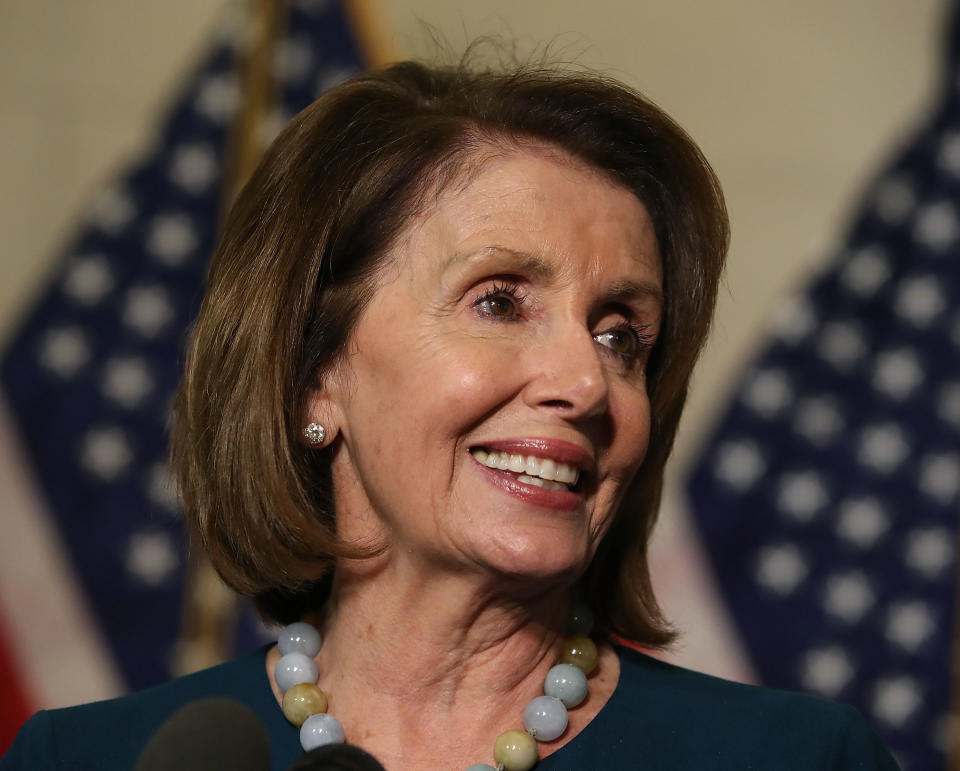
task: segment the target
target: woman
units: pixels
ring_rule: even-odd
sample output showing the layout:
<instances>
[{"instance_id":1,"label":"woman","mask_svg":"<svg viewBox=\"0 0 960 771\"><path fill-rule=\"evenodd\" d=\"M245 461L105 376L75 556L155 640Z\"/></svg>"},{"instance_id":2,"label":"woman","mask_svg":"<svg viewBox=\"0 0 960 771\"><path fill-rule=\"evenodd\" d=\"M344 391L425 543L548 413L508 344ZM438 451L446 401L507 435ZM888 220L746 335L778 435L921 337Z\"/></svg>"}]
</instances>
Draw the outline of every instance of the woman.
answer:
<instances>
[{"instance_id":1,"label":"woman","mask_svg":"<svg viewBox=\"0 0 960 771\"><path fill-rule=\"evenodd\" d=\"M603 77L530 69L500 74L402 64L348 81L296 117L275 142L231 212L216 254L175 409L173 457L188 515L204 548L228 584L254 600L265 618L285 624L307 617L323 632L322 648L306 626L290 627L276 647L126 699L34 717L4 765L54 751L63 767L129 768L155 727L180 705L203 696L228 695L250 704L270 733L274 769L286 769L305 748L344 736L392 769L528 768L540 757L538 768L895 768L893 762L853 710L815 699L736 685L668 666L612 641L660 649L674 639L652 595L645 552L692 368L708 329L727 241L727 219L714 174L686 134L645 98ZM597 642L565 636L573 608L573 628Z\"/></svg>"}]
</instances>

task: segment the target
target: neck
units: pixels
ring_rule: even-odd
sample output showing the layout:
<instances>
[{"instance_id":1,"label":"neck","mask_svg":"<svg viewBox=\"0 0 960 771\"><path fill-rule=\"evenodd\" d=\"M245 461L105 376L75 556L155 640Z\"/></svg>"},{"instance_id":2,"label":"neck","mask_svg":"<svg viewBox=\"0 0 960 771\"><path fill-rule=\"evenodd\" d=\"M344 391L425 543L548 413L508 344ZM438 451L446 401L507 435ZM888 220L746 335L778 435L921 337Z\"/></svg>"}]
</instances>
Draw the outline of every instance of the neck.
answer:
<instances>
[{"instance_id":1,"label":"neck","mask_svg":"<svg viewBox=\"0 0 960 771\"><path fill-rule=\"evenodd\" d=\"M409 701L412 692L435 706L453 710L458 703L475 705L489 699L503 709L503 699L518 691L529 696L528 684L543 676L554 662L567 617L569 593L561 587L532 596L484 585L485 581L464 573L439 575L395 560L376 570L345 567L338 571L325 625L326 641L319 657L322 671L327 658L348 682L374 686L376 691Z\"/></svg>"},{"instance_id":2,"label":"neck","mask_svg":"<svg viewBox=\"0 0 960 771\"><path fill-rule=\"evenodd\" d=\"M504 730L522 728L522 712L528 701L541 694L547 671L555 664L568 613L569 589L559 586L532 595L518 587L491 587L489 581L461 573L440 575L388 558L340 566L323 624L324 644L317 657L320 686L329 696L329 710L345 727L347 740L374 754L388 768L451 768L492 761L493 743ZM560 739L539 745L541 758L564 744L588 723L613 693L620 665L613 650L604 649L586 701L570 713L570 727ZM278 657L274 649L267 663L270 674Z\"/></svg>"}]
</instances>

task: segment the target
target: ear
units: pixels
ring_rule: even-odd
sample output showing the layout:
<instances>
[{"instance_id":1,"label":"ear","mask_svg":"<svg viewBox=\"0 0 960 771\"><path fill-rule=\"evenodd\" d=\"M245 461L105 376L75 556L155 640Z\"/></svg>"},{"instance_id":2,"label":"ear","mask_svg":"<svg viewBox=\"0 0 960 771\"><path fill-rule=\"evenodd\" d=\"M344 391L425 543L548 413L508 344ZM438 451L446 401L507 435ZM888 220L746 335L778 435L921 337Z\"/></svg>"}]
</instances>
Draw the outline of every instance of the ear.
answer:
<instances>
[{"instance_id":1,"label":"ear","mask_svg":"<svg viewBox=\"0 0 960 771\"><path fill-rule=\"evenodd\" d=\"M333 441L340 429L342 422L341 412L335 400L320 387L310 392L307 399L303 423L300 434L300 441L310 449L317 449L329 446Z\"/></svg>"}]
</instances>

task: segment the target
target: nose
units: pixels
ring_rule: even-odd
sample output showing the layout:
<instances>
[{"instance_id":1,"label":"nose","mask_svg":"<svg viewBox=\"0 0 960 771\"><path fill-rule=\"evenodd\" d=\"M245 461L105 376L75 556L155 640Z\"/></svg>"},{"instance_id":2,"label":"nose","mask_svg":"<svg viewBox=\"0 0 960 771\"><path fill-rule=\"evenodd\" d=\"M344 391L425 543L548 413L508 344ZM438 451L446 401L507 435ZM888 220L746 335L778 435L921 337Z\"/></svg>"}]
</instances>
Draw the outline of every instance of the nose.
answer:
<instances>
[{"instance_id":1,"label":"nose","mask_svg":"<svg viewBox=\"0 0 960 771\"><path fill-rule=\"evenodd\" d=\"M526 402L532 407L553 409L569 420L579 420L607 413L609 397L609 373L604 366L598 346L589 330L580 325L564 324L544 338L530 339L531 348L527 352L531 376L525 391Z\"/></svg>"}]
</instances>

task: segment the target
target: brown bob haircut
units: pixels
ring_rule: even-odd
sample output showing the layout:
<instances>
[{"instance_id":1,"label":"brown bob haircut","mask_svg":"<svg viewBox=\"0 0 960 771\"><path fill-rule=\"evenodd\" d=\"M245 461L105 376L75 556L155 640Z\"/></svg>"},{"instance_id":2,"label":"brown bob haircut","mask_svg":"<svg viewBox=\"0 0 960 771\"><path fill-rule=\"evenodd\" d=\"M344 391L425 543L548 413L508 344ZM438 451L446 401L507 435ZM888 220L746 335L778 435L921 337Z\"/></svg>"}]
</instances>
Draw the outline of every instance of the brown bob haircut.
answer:
<instances>
[{"instance_id":1,"label":"brown bob haircut","mask_svg":"<svg viewBox=\"0 0 960 771\"><path fill-rule=\"evenodd\" d=\"M335 561L362 553L337 539L328 450L310 450L301 442L307 396L340 359L354 325L370 299L380 261L426 195L439 195L479 149L534 141L555 145L634 193L652 217L662 260L665 302L661 334L646 368L653 423L648 454L580 587L593 609L599 635L615 633L654 648L668 644L673 636L653 596L646 550L659 505L664 466L672 447L694 364L707 336L728 241L728 221L717 179L697 147L678 125L645 97L604 76L532 66L492 71L404 62L357 77L329 91L293 119L271 146L229 214L211 265L205 298L191 338L185 373L175 400L172 459L190 525L225 582L253 600L264 617L285 624L320 606L328 594Z\"/></svg>"}]
</instances>

